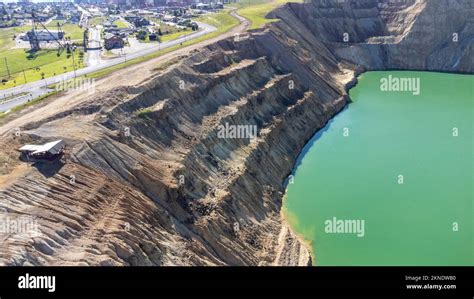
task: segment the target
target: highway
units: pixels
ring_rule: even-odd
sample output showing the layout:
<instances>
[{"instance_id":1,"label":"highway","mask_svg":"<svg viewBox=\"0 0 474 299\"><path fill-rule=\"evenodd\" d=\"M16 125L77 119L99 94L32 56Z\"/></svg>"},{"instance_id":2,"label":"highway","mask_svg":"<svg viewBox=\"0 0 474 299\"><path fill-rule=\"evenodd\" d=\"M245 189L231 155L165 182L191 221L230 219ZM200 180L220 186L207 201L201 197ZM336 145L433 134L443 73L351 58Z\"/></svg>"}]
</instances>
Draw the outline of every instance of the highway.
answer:
<instances>
[{"instance_id":1,"label":"highway","mask_svg":"<svg viewBox=\"0 0 474 299\"><path fill-rule=\"evenodd\" d=\"M28 83L4 90L0 90L0 112L5 112L15 107L26 103L30 100L47 93L52 90L47 89L47 85L52 85L63 81L73 79L76 75L77 77L95 72L106 68L120 64L126 61L145 56L180 44L200 37L215 31L218 29L214 27L203 23L198 22L200 30L174 40L162 43L157 43L155 47L141 50L134 53L127 54L126 56L107 60L100 60L100 62L95 65L91 65L87 67L52 77ZM1 101L4 98L13 96L14 95L19 95L18 97L4 102ZM29 96L20 96L26 93L32 94Z\"/></svg>"}]
</instances>

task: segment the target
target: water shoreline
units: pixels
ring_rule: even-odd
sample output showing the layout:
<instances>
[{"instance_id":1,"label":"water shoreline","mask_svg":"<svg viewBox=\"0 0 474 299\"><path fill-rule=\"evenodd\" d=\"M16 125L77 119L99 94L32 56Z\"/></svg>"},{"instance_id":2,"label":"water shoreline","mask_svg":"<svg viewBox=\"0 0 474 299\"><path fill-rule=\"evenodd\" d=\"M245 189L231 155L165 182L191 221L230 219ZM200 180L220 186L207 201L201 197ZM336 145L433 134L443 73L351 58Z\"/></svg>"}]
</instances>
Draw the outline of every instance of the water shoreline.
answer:
<instances>
[{"instance_id":1,"label":"water shoreline","mask_svg":"<svg viewBox=\"0 0 474 299\"><path fill-rule=\"evenodd\" d=\"M302 161L312 146L321 138L323 134L329 130L334 119L343 112L350 108L350 104L353 102L350 96L350 90L357 86L361 77L366 73L390 72L433 73L472 76L472 73L463 73L455 72L435 71L403 70L364 70L356 74L353 79L346 85L347 99L347 104L331 118L327 122L324 127L318 130L310 139L306 141L305 145L297 156L294 166L291 172L283 182L285 191L283 197L282 211L281 212L282 221L290 227L294 232L298 239L306 248L310 253L313 262L313 266L317 266L316 252L315 254L312 243L316 241L307 238L299 232L296 229L293 225L295 222L290 220L291 217L286 207L286 202L288 199L288 187L290 178L295 178L296 171L301 165Z\"/></svg>"}]
</instances>

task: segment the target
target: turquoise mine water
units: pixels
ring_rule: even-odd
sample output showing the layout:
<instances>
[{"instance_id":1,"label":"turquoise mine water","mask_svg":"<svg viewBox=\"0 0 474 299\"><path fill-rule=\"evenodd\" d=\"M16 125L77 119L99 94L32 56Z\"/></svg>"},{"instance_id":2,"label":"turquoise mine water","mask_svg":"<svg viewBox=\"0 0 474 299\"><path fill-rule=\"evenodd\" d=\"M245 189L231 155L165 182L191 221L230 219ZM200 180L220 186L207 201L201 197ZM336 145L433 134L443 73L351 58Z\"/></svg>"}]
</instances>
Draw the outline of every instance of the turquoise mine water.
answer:
<instances>
[{"instance_id":1,"label":"turquoise mine water","mask_svg":"<svg viewBox=\"0 0 474 299\"><path fill-rule=\"evenodd\" d=\"M311 245L315 265L474 265L474 213L473 209L474 191L474 92L474 76L423 72L370 72L362 75L357 86L349 91L353 102L309 142L299 159L293 175L289 180L283 211L295 231Z\"/></svg>"}]
</instances>

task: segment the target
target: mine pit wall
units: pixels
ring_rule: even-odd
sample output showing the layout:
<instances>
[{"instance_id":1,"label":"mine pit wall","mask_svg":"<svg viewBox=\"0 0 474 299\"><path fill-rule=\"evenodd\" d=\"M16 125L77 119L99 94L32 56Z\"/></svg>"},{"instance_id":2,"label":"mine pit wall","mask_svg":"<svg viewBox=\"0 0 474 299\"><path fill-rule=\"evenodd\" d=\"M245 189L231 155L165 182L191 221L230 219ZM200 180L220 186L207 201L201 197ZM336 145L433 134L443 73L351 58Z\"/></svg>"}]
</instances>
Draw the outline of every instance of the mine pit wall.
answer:
<instances>
[{"instance_id":1,"label":"mine pit wall","mask_svg":"<svg viewBox=\"0 0 474 299\"><path fill-rule=\"evenodd\" d=\"M256 33L239 41L229 39L211 46L183 61L180 65L153 79L142 87L143 92L111 109L102 124L110 130L107 137L79 151L76 156L79 163L100 169L118 180L125 180L153 200L183 226L175 227L175 233L184 238L193 238L208 252L208 263L234 265L307 265L312 262L308 252L283 222L280 214L284 192L283 181L291 172L297 156L307 141L348 103L345 88L346 75L354 72L349 64L342 64L318 41L302 32L294 35L291 28L273 27L266 31ZM219 125L249 125L258 127L258 137L254 139L223 139L218 137ZM116 131L125 126L130 127L131 139L117 137ZM135 117L136 111L147 110L145 118ZM182 186L177 181L181 174L186 180ZM181 80L185 83L183 88L178 88Z\"/></svg>"},{"instance_id":2,"label":"mine pit wall","mask_svg":"<svg viewBox=\"0 0 474 299\"><path fill-rule=\"evenodd\" d=\"M269 16L283 19L286 23L295 22L311 30L338 58L361 66L368 70L416 70L467 73L473 73L474 37L474 3L469 0L441 0L437 1L421 0L403 1L383 4L376 0L348 0L343 3L336 3L336 1L316 0L303 4L291 4L274 11ZM346 32L349 39L348 43L343 42L343 37ZM456 32L458 41L453 43L453 36Z\"/></svg>"},{"instance_id":3,"label":"mine pit wall","mask_svg":"<svg viewBox=\"0 0 474 299\"><path fill-rule=\"evenodd\" d=\"M350 83L357 69L353 65L338 61L331 51L305 28L281 23L266 30L253 33L239 40L228 39L207 47L141 87L142 92L110 109L102 125L109 130L108 137L87 146L75 155L79 163L100 169L117 180L129 183L167 212L177 225L171 228L174 233L186 240L195 240L182 255L194 256L199 246L206 252L205 259L188 263L203 264L252 265L308 265L312 262L308 251L281 219L282 196L285 192L283 182L291 172L297 157L307 141L347 104L346 85ZM222 139L217 136L219 125L255 125L258 129L258 139ZM128 126L133 139L117 137L117 131ZM137 111L146 111L146 118L136 117ZM181 175L186 179L182 186L177 181ZM124 262L134 264L133 260L125 258Z\"/></svg>"},{"instance_id":4,"label":"mine pit wall","mask_svg":"<svg viewBox=\"0 0 474 299\"><path fill-rule=\"evenodd\" d=\"M437 4L415 1L400 4L379 6L377 1L368 1L341 7L327 1L315 1L305 4L290 4L272 13L283 20L262 31L256 31L241 40L228 39L212 45L193 55L176 68L148 82L143 93L133 99L115 107L110 113L108 122L114 128L129 125L133 135L139 135L142 139L126 144L137 152L146 153L145 148L166 157L169 171L164 171L162 165L156 168L158 173L145 174L141 171L132 171L136 180L134 185L172 213L206 249L216 264L245 265L266 265L275 264L294 265L311 264L311 258L306 249L282 221L280 214L284 190L283 182L292 169L296 158L308 140L348 103L347 89L354 84L356 76L364 70L391 69L422 69L446 71L472 72L472 62L467 60L472 51L471 37L467 33L473 31L465 13L434 37L430 28L441 28L460 11L442 13L457 4L467 7L465 1L441 1ZM258 125L259 136L256 140L222 139L217 138L217 127L225 123ZM460 46L455 49L441 41L452 31L460 31ZM129 118L137 109L149 109L152 122ZM349 45L340 42L340 34L348 31L354 40ZM175 180L181 175L187 179L184 185L179 185ZM169 155L169 149L177 150L179 155ZM186 83L183 89L178 87L180 80ZM289 81L294 82L294 89L288 89ZM152 167L144 158L145 168ZM233 229L237 222L239 230Z\"/></svg>"},{"instance_id":5,"label":"mine pit wall","mask_svg":"<svg viewBox=\"0 0 474 299\"><path fill-rule=\"evenodd\" d=\"M280 43L284 38L280 32L268 32L251 40L259 46L254 51L267 59L277 70L268 74L280 74L270 78L263 88L256 88L256 94L246 96L236 112L221 119L220 123L257 125L259 129L259 139L251 144L243 144L238 140L216 138L216 131L208 132L206 138L200 142L184 162L183 173L190 172L191 181L188 190L179 190L185 193L198 194L197 200L191 203L192 210L196 211L193 222L197 229L230 264L272 264L279 253L274 250L278 248L277 237L282 229L280 215L283 190L282 183L293 167L295 158L305 143L316 130L324 126L325 122L345 105L345 98L336 92L337 86L332 87L312 71L318 67L311 63L304 65L310 61L301 51L308 51L312 47L307 43L299 44L290 51ZM310 263L308 253L297 241L293 246L300 248L298 255L278 262L295 265ZM218 183L215 191L207 191L206 187L212 187L222 178L228 179L221 188ZM201 158L204 153L212 153L212 158L207 161ZM236 234L232 228L234 223L239 223L240 231ZM296 83L293 91L288 88L290 80ZM298 256L307 256L306 261L302 263ZM247 48L236 42L235 48ZM219 190L225 190L224 195L219 196ZM337 69L334 64L328 66ZM215 236L221 236L219 241Z\"/></svg>"}]
</instances>

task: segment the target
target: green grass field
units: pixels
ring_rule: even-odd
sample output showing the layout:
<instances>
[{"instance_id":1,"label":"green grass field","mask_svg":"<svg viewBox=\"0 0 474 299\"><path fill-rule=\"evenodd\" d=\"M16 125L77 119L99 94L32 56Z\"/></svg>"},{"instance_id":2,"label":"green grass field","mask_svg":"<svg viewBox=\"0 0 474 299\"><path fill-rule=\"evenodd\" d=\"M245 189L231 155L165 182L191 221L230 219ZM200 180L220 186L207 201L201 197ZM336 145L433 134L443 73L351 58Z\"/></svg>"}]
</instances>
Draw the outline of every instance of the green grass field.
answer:
<instances>
[{"instance_id":1,"label":"green grass field","mask_svg":"<svg viewBox=\"0 0 474 299\"><path fill-rule=\"evenodd\" d=\"M107 20L107 17L94 17L89 20L88 24L92 26L100 25Z\"/></svg>"},{"instance_id":2,"label":"green grass field","mask_svg":"<svg viewBox=\"0 0 474 299\"><path fill-rule=\"evenodd\" d=\"M229 14L230 10L224 10L217 13L207 14L200 17L195 20L197 21L208 24L217 28L217 31L206 35L204 39L214 37L228 31L239 24L238 20Z\"/></svg>"},{"instance_id":3,"label":"green grass field","mask_svg":"<svg viewBox=\"0 0 474 299\"><path fill-rule=\"evenodd\" d=\"M21 27L13 27L11 28L6 28L0 29L0 55L3 55L7 51L16 45L15 44L14 37L21 33Z\"/></svg>"},{"instance_id":4,"label":"green grass field","mask_svg":"<svg viewBox=\"0 0 474 299\"><path fill-rule=\"evenodd\" d=\"M65 50L58 58L56 50L41 50L33 55L28 52L29 49L23 49L15 48L15 44L14 37L31 29L28 25L19 27L0 29L0 79L4 79L9 81L0 83L0 89L4 89L16 86L26 82L30 82L53 76L73 70L73 62L72 55L67 55ZM74 24L64 24L62 29L66 32L66 37L70 37L71 40L82 41L83 30L78 26ZM75 63L75 68L78 69L84 67L82 56L77 50L74 57ZM53 20L46 27L54 29L57 22ZM8 75L9 71L10 77Z\"/></svg>"},{"instance_id":5,"label":"green grass field","mask_svg":"<svg viewBox=\"0 0 474 299\"><path fill-rule=\"evenodd\" d=\"M66 34L65 36L69 38L74 41L77 41L82 42L83 40L84 29L75 24L65 24L61 26L63 30Z\"/></svg>"},{"instance_id":6,"label":"green grass field","mask_svg":"<svg viewBox=\"0 0 474 299\"><path fill-rule=\"evenodd\" d=\"M25 83L25 76L26 78L26 82L30 82L50 77L74 70L73 65L73 60L72 56L63 51L58 58L56 50L43 50L36 52L33 57L23 49L15 49L8 52L7 60L8 66L11 76L8 77L4 56L0 55L2 57L0 63L0 79L6 79L9 81L0 83L0 89L5 89L20 85ZM77 69L85 67L82 55L78 49L74 54L75 69ZM23 72L22 72L25 67L29 67Z\"/></svg>"},{"instance_id":7,"label":"green grass field","mask_svg":"<svg viewBox=\"0 0 474 299\"><path fill-rule=\"evenodd\" d=\"M129 26L123 21L119 19L119 20L114 21L113 25L114 24L117 25L118 28L129 28Z\"/></svg>"},{"instance_id":8,"label":"green grass field","mask_svg":"<svg viewBox=\"0 0 474 299\"><path fill-rule=\"evenodd\" d=\"M238 8L237 13L251 21L251 25L249 29L256 29L260 28L266 24L271 22L278 21L275 19L269 19L265 18L266 15L277 7L286 3L293 2L302 3L303 0L241 0L240 2L233 4L228 5L233 6Z\"/></svg>"}]
</instances>

